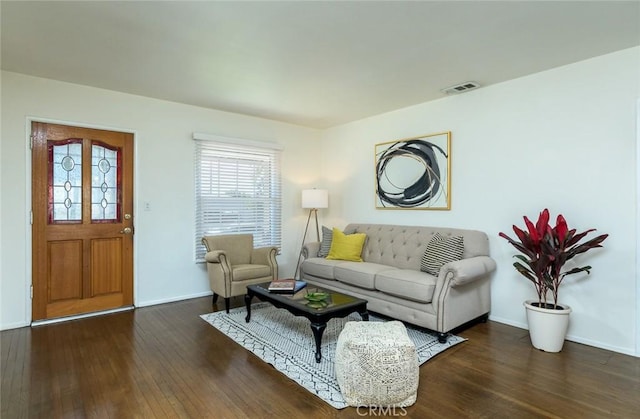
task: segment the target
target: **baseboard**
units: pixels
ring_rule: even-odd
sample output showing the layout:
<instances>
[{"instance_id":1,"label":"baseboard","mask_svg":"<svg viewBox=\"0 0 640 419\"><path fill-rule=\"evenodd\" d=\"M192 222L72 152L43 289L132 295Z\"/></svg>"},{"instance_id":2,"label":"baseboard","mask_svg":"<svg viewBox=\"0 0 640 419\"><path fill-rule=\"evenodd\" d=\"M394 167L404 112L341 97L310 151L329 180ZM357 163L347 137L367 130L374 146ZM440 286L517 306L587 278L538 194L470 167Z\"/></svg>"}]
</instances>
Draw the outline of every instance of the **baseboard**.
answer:
<instances>
[{"instance_id":1,"label":"baseboard","mask_svg":"<svg viewBox=\"0 0 640 419\"><path fill-rule=\"evenodd\" d=\"M135 307L127 307L125 308L117 309L91 313L75 316L65 317L40 321L36 321L32 323L26 322L19 322L2 325L0 331L8 330L32 326L39 326L48 324L61 322L100 315L114 313L120 311L132 310ZM147 301L142 301L135 305L136 308L156 305L203 297L212 295L211 290L199 293L164 299Z\"/></svg>"},{"instance_id":2,"label":"baseboard","mask_svg":"<svg viewBox=\"0 0 640 419\"><path fill-rule=\"evenodd\" d=\"M597 341L586 339L570 334L566 336L566 340L573 342L590 346L614 352L636 357L640 357L640 355L636 354L631 348L627 348L610 345ZM498 317L489 316L489 320L504 324L526 330L528 330L528 325L524 323L515 322Z\"/></svg>"},{"instance_id":3,"label":"baseboard","mask_svg":"<svg viewBox=\"0 0 640 419\"><path fill-rule=\"evenodd\" d=\"M168 303L203 297L213 295L212 290L203 292L175 297L168 298L164 299L145 301L139 301L136 305L137 308L142 307L151 306Z\"/></svg>"},{"instance_id":4,"label":"baseboard","mask_svg":"<svg viewBox=\"0 0 640 419\"><path fill-rule=\"evenodd\" d=\"M17 323L12 323L4 325L3 324L0 328L0 331L15 329L24 327L28 327L30 324L27 322L15 322Z\"/></svg>"},{"instance_id":5,"label":"baseboard","mask_svg":"<svg viewBox=\"0 0 640 419\"><path fill-rule=\"evenodd\" d=\"M489 316L489 320L504 324L522 329L527 330L528 330L528 325L525 323L515 322L511 320L502 318L501 317L497 317L490 314Z\"/></svg>"},{"instance_id":6,"label":"baseboard","mask_svg":"<svg viewBox=\"0 0 640 419\"><path fill-rule=\"evenodd\" d=\"M632 356L640 358L634 351L629 348L624 348L606 344L598 341L594 341L587 339L580 338L572 335L567 335L566 340L598 348L614 352Z\"/></svg>"}]
</instances>

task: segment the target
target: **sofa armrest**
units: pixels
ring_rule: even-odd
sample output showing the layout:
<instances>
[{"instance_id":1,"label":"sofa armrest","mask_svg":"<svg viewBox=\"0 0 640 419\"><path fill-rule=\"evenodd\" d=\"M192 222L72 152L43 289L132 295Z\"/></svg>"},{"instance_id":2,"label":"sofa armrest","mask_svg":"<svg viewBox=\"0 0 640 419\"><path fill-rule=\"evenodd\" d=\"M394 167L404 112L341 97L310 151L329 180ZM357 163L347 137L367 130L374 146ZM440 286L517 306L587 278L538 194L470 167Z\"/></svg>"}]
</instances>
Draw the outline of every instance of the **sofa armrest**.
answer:
<instances>
[{"instance_id":1,"label":"sofa armrest","mask_svg":"<svg viewBox=\"0 0 640 419\"><path fill-rule=\"evenodd\" d=\"M444 264L440 271L434 292L433 305L436 312L437 320L436 330L440 332L447 332L464 323L490 312L491 306L491 274L496 268L496 262L489 256L478 256Z\"/></svg>"},{"instance_id":2,"label":"sofa armrest","mask_svg":"<svg viewBox=\"0 0 640 419\"><path fill-rule=\"evenodd\" d=\"M442 266L439 277L443 278L450 277L449 286L455 287L470 283L477 279L481 278L496 269L496 263L490 256L478 256L447 263Z\"/></svg>"},{"instance_id":3,"label":"sofa armrest","mask_svg":"<svg viewBox=\"0 0 640 419\"><path fill-rule=\"evenodd\" d=\"M302 254L304 259L313 258L317 257L317 255L320 249L320 242L308 242L303 245L302 250Z\"/></svg>"}]
</instances>

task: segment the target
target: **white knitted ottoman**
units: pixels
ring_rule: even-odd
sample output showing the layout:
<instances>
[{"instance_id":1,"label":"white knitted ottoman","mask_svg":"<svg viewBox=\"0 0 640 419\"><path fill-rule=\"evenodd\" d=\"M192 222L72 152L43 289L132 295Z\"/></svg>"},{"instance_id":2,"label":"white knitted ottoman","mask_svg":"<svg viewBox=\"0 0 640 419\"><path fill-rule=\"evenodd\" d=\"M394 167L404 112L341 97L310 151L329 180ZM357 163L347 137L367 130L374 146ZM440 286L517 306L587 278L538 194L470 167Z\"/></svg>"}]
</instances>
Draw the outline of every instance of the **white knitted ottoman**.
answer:
<instances>
[{"instance_id":1,"label":"white knitted ottoman","mask_svg":"<svg viewBox=\"0 0 640 419\"><path fill-rule=\"evenodd\" d=\"M352 321L346 323L338 338L335 356L335 369L338 383L347 404L351 406L392 406L405 407L415 404L419 379L419 367L415 345L408 336L404 323L397 321L382 322Z\"/></svg>"}]
</instances>

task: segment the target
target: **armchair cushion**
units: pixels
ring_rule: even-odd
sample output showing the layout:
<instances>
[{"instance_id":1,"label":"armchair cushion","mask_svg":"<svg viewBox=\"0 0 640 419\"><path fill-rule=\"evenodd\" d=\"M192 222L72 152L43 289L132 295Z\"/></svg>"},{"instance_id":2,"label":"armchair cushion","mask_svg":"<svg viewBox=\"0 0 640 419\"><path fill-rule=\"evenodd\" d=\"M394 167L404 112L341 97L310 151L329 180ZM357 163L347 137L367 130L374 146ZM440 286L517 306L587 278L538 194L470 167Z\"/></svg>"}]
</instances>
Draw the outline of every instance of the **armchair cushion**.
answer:
<instances>
[{"instance_id":1,"label":"armchair cushion","mask_svg":"<svg viewBox=\"0 0 640 419\"><path fill-rule=\"evenodd\" d=\"M232 281L240 281L262 277L271 276L271 269L268 265L246 264L232 266Z\"/></svg>"}]
</instances>

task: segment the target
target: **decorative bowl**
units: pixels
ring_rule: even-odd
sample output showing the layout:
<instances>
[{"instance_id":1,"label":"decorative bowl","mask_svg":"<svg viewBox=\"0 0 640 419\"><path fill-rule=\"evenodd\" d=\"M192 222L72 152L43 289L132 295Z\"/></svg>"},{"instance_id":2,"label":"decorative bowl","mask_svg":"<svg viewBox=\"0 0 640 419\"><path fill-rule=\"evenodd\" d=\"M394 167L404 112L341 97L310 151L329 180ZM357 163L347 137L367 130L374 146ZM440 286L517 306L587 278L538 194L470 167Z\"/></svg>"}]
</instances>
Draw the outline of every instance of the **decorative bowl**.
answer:
<instances>
[{"instance_id":1,"label":"decorative bowl","mask_svg":"<svg viewBox=\"0 0 640 419\"><path fill-rule=\"evenodd\" d=\"M324 301L308 301L306 304L308 307L316 309L320 309L324 308L328 306L328 302Z\"/></svg>"},{"instance_id":2,"label":"decorative bowl","mask_svg":"<svg viewBox=\"0 0 640 419\"><path fill-rule=\"evenodd\" d=\"M322 302L328 298L329 294L325 292L310 292L305 295L304 298L310 302Z\"/></svg>"}]
</instances>

